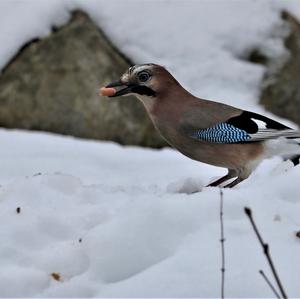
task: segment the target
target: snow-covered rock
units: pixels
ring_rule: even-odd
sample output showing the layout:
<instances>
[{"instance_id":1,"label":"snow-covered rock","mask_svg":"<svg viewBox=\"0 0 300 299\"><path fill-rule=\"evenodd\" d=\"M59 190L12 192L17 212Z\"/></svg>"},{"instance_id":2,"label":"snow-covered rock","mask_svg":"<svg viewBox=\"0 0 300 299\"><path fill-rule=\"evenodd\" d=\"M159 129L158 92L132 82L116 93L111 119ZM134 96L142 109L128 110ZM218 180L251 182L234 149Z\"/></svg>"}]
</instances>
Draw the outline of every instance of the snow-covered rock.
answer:
<instances>
[{"instance_id":1,"label":"snow-covered rock","mask_svg":"<svg viewBox=\"0 0 300 299\"><path fill-rule=\"evenodd\" d=\"M133 95L127 97L125 101L113 100L98 95L99 88L117 80L132 63L118 51L86 13L77 10L73 12L67 24L56 29L52 34L42 39L34 40L23 46L17 55L5 66L0 77L0 122L2 126L10 128L33 129L75 136L85 138L116 141L122 144L130 144L157 147L166 146L165 142L155 130L142 105Z\"/></svg>"}]
</instances>

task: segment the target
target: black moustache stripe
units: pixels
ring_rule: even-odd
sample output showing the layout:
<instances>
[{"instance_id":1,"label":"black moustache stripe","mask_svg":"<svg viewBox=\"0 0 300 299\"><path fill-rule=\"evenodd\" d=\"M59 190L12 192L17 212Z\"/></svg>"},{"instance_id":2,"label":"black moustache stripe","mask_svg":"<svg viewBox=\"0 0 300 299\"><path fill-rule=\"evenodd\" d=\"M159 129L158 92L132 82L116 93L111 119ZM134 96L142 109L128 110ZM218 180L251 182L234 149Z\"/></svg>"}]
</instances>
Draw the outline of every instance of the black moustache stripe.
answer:
<instances>
[{"instance_id":1,"label":"black moustache stripe","mask_svg":"<svg viewBox=\"0 0 300 299\"><path fill-rule=\"evenodd\" d=\"M133 86L131 90L134 94L135 93L142 95L150 96L154 97L156 96L156 92L154 91L150 88L145 86L134 86L134 88Z\"/></svg>"}]
</instances>

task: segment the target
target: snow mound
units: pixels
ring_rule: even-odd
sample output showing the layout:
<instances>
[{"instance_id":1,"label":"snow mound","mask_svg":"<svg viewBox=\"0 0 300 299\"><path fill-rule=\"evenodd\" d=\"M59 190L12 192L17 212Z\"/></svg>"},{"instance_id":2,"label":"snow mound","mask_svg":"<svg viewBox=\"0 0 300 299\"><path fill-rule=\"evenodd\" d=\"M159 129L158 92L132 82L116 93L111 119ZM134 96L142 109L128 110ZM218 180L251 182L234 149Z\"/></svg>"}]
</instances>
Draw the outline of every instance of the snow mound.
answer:
<instances>
[{"instance_id":1,"label":"snow mound","mask_svg":"<svg viewBox=\"0 0 300 299\"><path fill-rule=\"evenodd\" d=\"M220 273L219 189L203 187L213 177L223 174L219 169L190 160L172 150L151 150L132 147L123 148L111 143L85 141L47 134L0 130L0 138L4 145L0 150L1 163L9 159L9 173L0 173L0 228L0 261L2 269L0 284L1 296L14 297L23 296L54 297L219 297ZM270 243L273 257L289 295L298 297L300 290L297 280L298 274L300 240L294 236L300 226L299 215L300 211L299 184L300 167L286 169L278 158L264 162L254 175L234 189L224 191L224 203L226 246L226 293L232 297L268 297L272 295L257 272L261 267L268 273L266 262L248 221L243 212L244 206L250 206L266 240ZM15 146L9 148L9 142Z\"/></svg>"}]
</instances>

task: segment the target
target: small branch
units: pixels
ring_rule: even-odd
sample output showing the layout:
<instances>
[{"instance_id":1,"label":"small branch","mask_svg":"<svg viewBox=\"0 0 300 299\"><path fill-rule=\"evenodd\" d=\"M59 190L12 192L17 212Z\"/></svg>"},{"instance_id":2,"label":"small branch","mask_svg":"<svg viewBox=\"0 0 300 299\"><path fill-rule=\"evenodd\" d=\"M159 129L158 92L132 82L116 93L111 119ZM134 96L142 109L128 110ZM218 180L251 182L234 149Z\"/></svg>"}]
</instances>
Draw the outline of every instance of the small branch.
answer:
<instances>
[{"instance_id":1,"label":"small branch","mask_svg":"<svg viewBox=\"0 0 300 299\"><path fill-rule=\"evenodd\" d=\"M268 278L263 271L264 270L259 270L259 272L269 286L273 292L276 298L280 299L281 298L277 291Z\"/></svg>"},{"instance_id":2,"label":"small branch","mask_svg":"<svg viewBox=\"0 0 300 299\"><path fill-rule=\"evenodd\" d=\"M225 240L224 235L223 213L223 191L220 187L220 219L221 237L220 241L221 243L221 255L222 259L221 276L221 298L224 299L225 297L224 293L225 283L225 248L224 244Z\"/></svg>"},{"instance_id":3,"label":"small branch","mask_svg":"<svg viewBox=\"0 0 300 299\"><path fill-rule=\"evenodd\" d=\"M279 277L276 270L270 254L269 251L269 246L266 242L265 244L260 234L252 216L252 212L250 208L246 207L245 206L244 210L250 221L252 225L254 231L263 249L263 251L266 257L270 267L273 275L275 279L281 294L282 298L286 299L288 298L285 292Z\"/></svg>"}]
</instances>

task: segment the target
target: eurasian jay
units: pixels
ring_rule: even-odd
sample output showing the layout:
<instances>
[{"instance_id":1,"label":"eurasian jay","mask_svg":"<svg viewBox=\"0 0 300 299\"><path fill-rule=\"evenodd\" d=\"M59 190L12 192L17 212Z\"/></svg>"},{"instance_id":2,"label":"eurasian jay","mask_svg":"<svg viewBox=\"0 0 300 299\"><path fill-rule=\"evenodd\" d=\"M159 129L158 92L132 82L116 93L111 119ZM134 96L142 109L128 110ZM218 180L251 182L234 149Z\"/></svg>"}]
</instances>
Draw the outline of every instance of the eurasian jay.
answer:
<instances>
[{"instance_id":1,"label":"eurasian jay","mask_svg":"<svg viewBox=\"0 0 300 299\"><path fill-rule=\"evenodd\" d=\"M223 187L233 187L248 177L263 159L278 155L286 160L290 159L295 165L299 164L300 152L300 144L297 140L300 136L300 131L292 129L278 122L259 114L243 110L221 103L202 99L194 96L182 87L179 83L164 67L154 64L143 64L130 67L121 77L119 81L111 83L101 90L101 95L113 97L122 96L132 93L143 103L154 125L164 139L173 147L189 158L209 164L227 168L229 172L225 176L215 181L207 186L217 186L226 182L230 179L237 178Z\"/></svg>"}]
</instances>

